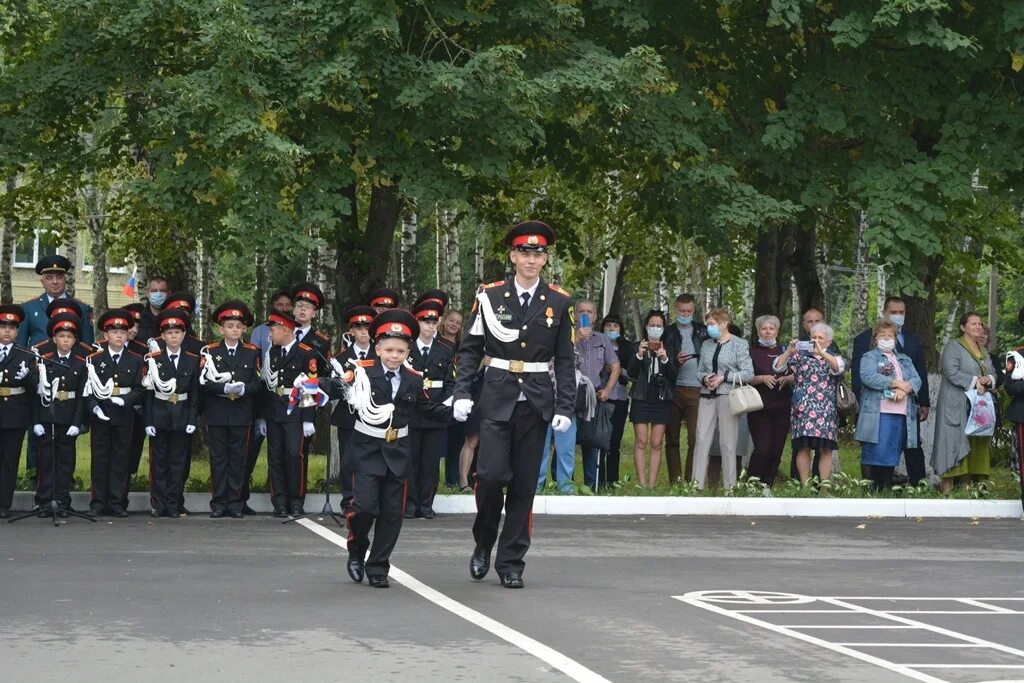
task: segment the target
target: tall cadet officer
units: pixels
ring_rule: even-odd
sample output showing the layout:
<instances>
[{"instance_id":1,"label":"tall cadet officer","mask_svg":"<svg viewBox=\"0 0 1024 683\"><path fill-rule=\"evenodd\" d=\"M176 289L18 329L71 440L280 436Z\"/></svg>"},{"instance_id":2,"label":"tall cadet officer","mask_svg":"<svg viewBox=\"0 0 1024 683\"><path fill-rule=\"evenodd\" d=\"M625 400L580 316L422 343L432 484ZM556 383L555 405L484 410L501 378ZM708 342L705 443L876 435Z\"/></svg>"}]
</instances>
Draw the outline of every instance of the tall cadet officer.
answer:
<instances>
[{"instance_id":1,"label":"tall cadet officer","mask_svg":"<svg viewBox=\"0 0 1024 683\"><path fill-rule=\"evenodd\" d=\"M129 482L130 450L136 405L142 401L143 359L126 348L128 330L134 323L131 314L123 309L112 309L99 317L98 326L105 336L101 349L87 358L86 412L91 421L90 434L92 490L90 513L94 515L109 514L120 517L127 516L124 502Z\"/></svg>"},{"instance_id":2,"label":"tall cadet officer","mask_svg":"<svg viewBox=\"0 0 1024 683\"><path fill-rule=\"evenodd\" d=\"M162 311L155 323L164 343L162 350L148 354L146 358L148 368L144 401L144 419L151 446L150 481L151 516L178 518L187 474L186 464L192 435L196 432L199 413L199 356L184 349L183 344L189 324L184 311L175 308Z\"/></svg>"},{"instance_id":3,"label":"tall cadet officer","mask_svg":"<svg viewBox=\"0 0 1024 683\"><path fill-rule=\"evenodd\" d=\"M492 546L498 541L495 565L502 587L523 588L524 556L529 548L534 494L547 426L559 432L569 429L575 396L574 342L571 298L567 292L542 280L541 273L556 238L552 229L540 221L528 221L515 226L505 235L515 276L480 287L474 304L471 327L461 342L454 396L454 418L464 422L473 408L471 384L484 355L491 357L477 407L481 420L476 492L477 512L473 533L476 545L470 561L471 578L481 580L489 570ZM547 365L553 360L556 384L553 388ZM499 540L498 529L503 505L505 510L505 522Z\"/></svg>"},{"instance_id":4,"label":"tall cadet officer","mask_svg":"<svg viewBox=\"0 0 1024 683\"><path fill-rule=\"evenodd\" d=\"M38 364L39 382L34 410L35 416L34 432L37 448L37 486L35 500L41 518L50 517L49 508L52 500L56 500L60 511L71 509L70 488L76 461L76 441L84 427L85 415L85 403L84 392L87 375L86 357L78 343L82 324L81 319L72 313L61 313L50 318L48 325L52 348L40 353L41 359ZM56 456L56 468L51 456Z\"/></svg>"},{"instance_id":5,"label":"tall cadet officer","mask_svg":"<svg viewBox=\"0 0 1024 683\"><path fill-rule=\"evenodd\" d=\"M418 322L408 311L396 309L379 314L372 323L378 361L360 360L353 387L344 385L350 378L321 381L322 385L333 398L344 398L357 410L358 416L348 449L350 467L353 471L353 500L347 518L349 527L347 572L354 582L361 582L365 572L370 586L388 588L389 559L401 530L410 459L409 419L417 412L435 419L444 419L451 413L448 406L431 402L425 394L421 375L405 364L413 339L419 336ZM359 375L364 372L369 386L361 383ZM372 527L374 531L372 547L368 538Z\"/></svg>"},{"instance_id":6,"label":"tall cadet officer","mask_svg":"<svg viewBox=\"0 0 1024 683\"><path fill-rule=\"evenodd\" d=\"M297 516L304 515L304 501L306 490L307 464L304 454L304 441L313 437L315 433L314 423L316 407L297 407L289 412L289 397L296 380L302 375L316 377L320 364L313 348L295 340L296 319L288 312L272 311L267 318L272 344L260 375L264 386L263 416L257 421L257 429L266 436L268 447L268 470L274 516L282 518L292 514Z\"/></svg>"},{"instance_id":7,"label":"tall cadet officer","mask_svg":"<svg viewBox=\"0 0 1024 683\"><path fill-rule=\"evenodd\" d=\"M421 517L432 520L436 516L432 506L438 485L440 461L446 450L448 420L437 421L414 414L411 419L411 453L412 463L409 490L405 511L405 518ZM453 351L451 347L438 341L436 330L445 306L437 300L425 300L414 307L413 313L419 323L419 335L412 345L410 356L411 367L421 373L425 390L430 400L442 404L450 395L454 385L452 371Z\"/></svg>"},{"instance_id":8,"label":"tall cadet officer","mask_svg":"<svg viewBox=\"0 0 1024 683\"><path fill-rule=\"evenodd\" d=\"M348 336L352 342L350 346L340 349L336 357L341 366L348 367L348 361L376 360L377 356L370 337L370 325L376 314L375 310L369 306L355 306L345 312L344 317L348 325ZM355 413L351 410L347 402L339 401L332 414L331 422L337 429L340 460L340 486L342 495L341 508L343 513L348 511L352 497L352 471L348 466L346 450L351 438L356 419Z\"/></svg>"},{"instance_id":9,"label":"tall cadet officer","mask_svg":"<svg viewBox=\"0 0 1024 683\"><path fill-rule=\"evenodd\" d=\"M223 340L206 346L201 356L202 368L200 380L205 398L205 414L208 433L212 487L211 518L231 517L241 519L244 502L242 496L247 458L253 436L255 413L255 400L260 388L260 353L258 347L243 341L243 337L255 319L244 301L230 300L220 305L213 313L213 319L219 326Z\"/></svg>"},{"instance_id":10,"label":"tall cadet officer","mask_svg":"<svg viewBox=\"0 0 1024 683\"><path fill-rule=\"evenodd\" d=\"M32 411L37 381L34 355L21 348L15 348L15 341L18 335L19 327L25 321L25 311L20 305L4 304L0 306L0 518L8 518L16 483L22 443L27 430L32 423Z\"/></svg>"}]
</instances>

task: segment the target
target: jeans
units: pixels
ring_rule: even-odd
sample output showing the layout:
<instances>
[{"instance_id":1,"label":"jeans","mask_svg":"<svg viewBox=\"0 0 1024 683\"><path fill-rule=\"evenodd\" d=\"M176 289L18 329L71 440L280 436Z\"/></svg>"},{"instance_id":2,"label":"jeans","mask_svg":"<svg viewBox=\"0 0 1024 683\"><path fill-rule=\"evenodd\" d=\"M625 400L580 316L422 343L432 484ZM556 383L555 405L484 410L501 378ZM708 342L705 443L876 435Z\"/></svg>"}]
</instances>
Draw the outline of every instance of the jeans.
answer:
<instances>
[{"instance_id":1,"label":"jeans","mask_svg":"<svg viewBox=\"0 0 1024 683\"><path fill-rule=\"evenodd\" d=\"M537 488L538 493L543 489L550 457L550 447L553 438L555 447L556 478L559 489L563 492L572 492L573 488L572 482L575 457L577 422L576 417L572 415L569 429L562 433L555 432L548 426L545 438L543 453L538 475Z\"/></svg>"},{"instance_id":2,"label":"jeans","mask_svg":"<svg viewBox=\"0 0 1024 683\"><path fill-rule=\"evenodd\" d=\"M615 405L612 417L612 432L609 451L601 453L602 466L598 473L598 483L601 487L619 481L620 450L625 424L627 420L629 403L628 399L609 401Z\"/></svg>"},{"instance_id":3,"label":"jeans","mask_svg":"<svg viewBox=\"0 0 1024 683\"><path fill-rule=\"evenodd\" d=\"M598 463L601 452L599 448L591 448L589 449L583 449L583 458L582 456L584 475L584 482L587 487L596 492Z\"/></svg>"}]
</instances>

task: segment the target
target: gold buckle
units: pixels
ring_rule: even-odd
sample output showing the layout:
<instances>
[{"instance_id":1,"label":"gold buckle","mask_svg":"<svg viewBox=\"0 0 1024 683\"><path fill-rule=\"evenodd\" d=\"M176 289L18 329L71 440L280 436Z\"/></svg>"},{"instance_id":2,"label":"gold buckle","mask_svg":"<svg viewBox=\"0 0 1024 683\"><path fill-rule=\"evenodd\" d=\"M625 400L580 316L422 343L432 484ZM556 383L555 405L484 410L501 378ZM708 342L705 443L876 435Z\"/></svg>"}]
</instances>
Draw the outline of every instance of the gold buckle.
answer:
<instances>
[{"instance_id":1,"label":"gold buckle","mask_svg":"<svg viewBox=\"0 0 1024 683\"><path fill-rule=\"evenodd\" d=\"M69 392L65 391L61 390L63 391L58 391L57 398L58 401L65 401L69 399L68 394Z\"/></svg>"},{"instance_id":2,"label":"gold buckle","mask_svg":"<svg viewBox=\"0 0 1024 683\"><path fill-rule=\"evenodd\" d=\"M524 372L524 361L520 360L509 360L509 367L508 371L512 373L520 374Z\"/></svg>"},{"instance_id":3,"label":"gold buckle","mask_svg":"<svg viewBox=\"0 0 1024 683\"><path fill-rule=\"evenodd\" d=\"M229 400L233 401L237 399L239 396L236 394L228 394L227 396Z\"/></svg>"},{"instance_id":4,"label":"gold buckle","mask_svg":"<svg viewBox=\"0 0 1024 683\"><path fill-rule=\"evenodd\" d=\"M385 433L385 440L388 444L398 440L398 430L394 428L388 428Z\"/></svg>"},{"instance_id":5,"label":"gold buckle","mask_svg":"<svg viewBox=\"0 0 1024 683\"><path fill-rule=\"evenodd\" d=\"M172 404L172 405L176 405L178 402L178 394L175 393L170 395L168 402Z\"/></svg>"},{"instance_id":6,"label":"gold buckle","mask_svg":"<svg viewBox=\"0 0 1024 683\"><path fill-rule=\"evenodd\" d=\"M8 387L0 387L0 397L7 397L11 395L11 389Z\"/></svg>"}]
</instances>

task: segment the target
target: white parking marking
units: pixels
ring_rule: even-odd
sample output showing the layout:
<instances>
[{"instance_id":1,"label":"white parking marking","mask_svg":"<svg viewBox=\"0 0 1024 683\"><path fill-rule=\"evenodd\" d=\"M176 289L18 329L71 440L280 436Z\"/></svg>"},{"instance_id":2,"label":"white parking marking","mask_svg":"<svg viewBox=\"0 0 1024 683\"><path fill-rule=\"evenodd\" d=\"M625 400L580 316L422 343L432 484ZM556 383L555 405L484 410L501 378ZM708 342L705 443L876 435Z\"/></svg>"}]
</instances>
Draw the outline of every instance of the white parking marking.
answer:
<instances>
[{"instance_id":1,"label":"white parking marking","mask_svg":"<svg viewBox=\"0 0 1024 683\"><path fill-rule=\"evenodd\" d=\"M467 621L487 631L561 671L572 679L581 683L610 683L610 681L565 655L467 606L428 586L392 564L388 577L422 597ZM310 520L300 519L297 523L333 544L347 551L347 539L336 533Z\"/></svg>"}]
</instances>

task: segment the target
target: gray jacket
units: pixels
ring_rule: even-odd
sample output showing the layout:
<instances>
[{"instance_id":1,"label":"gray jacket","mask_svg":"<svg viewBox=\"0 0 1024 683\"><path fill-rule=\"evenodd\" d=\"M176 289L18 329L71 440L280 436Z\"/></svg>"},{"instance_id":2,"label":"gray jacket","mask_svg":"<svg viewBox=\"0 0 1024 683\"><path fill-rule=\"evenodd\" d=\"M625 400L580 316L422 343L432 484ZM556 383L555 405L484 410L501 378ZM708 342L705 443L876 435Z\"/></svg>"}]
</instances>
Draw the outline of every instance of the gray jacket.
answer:
<instances>
[{"instance_id":1,"label":"gray jacket","mask_svg":"<svg viewBox=\"0 0 1024 683\"><path fill-rule=\"evenodd\" d=\"M964 394L981 374L979 364L960 343L958 339L951 339L943 349L940 359L941 382L936 405L933 449L931 460L935 473L941 475L959 464L969 453L969 443L965 428L969 402ZM988 375L995 376L995 370L987 352L983 360Z\"/></svg>"},{"instance_id":2,"label":"gray jacket","mask_svg":"<svg viewBox=\"0 0 1024 683\"><path fill-rule=\"evenodd\" d=\"M745 339L732 335L727 342L720 343L710 338L702 344L700 351L700 356L696 375L703 385L706 378L714 373L713 366L713 358L718 347L717 372L725 377L725 381L717 388L717 395L724 395L730 393L734 382L750 383L754 375L753 365L749 350L749 346ZM713 395L710 390L702 386L701 395Z\"/></svg>"}]
</instances>

